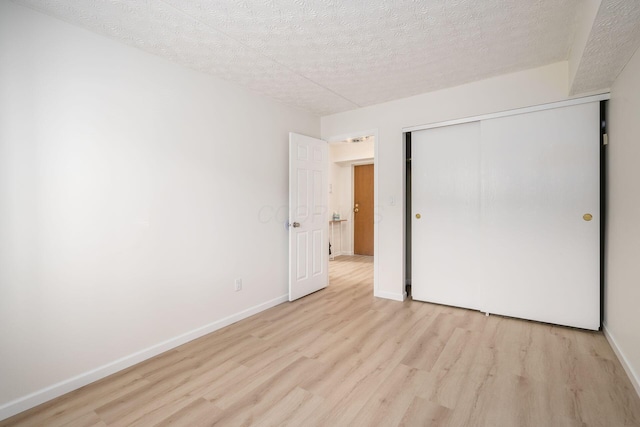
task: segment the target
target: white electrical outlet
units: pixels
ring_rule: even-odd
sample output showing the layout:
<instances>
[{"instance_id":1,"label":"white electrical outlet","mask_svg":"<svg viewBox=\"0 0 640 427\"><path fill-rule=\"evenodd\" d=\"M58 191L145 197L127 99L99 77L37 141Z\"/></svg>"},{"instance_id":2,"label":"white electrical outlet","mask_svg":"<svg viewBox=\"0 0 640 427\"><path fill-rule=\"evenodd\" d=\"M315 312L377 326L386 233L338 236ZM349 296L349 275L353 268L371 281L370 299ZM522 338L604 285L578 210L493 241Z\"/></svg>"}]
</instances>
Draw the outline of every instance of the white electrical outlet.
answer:
<instances>
[{"instance_id":1,"label":"white electrical outlet","mask_svg":"<svg viewBox=\"0 0 640 427\"><path fill-rule=\"evenodd\" d=\"M236 280L235 278L235 290L236 292L242 290L242 280L241 278L237 278Z\"/></svg>"}]
</instances>

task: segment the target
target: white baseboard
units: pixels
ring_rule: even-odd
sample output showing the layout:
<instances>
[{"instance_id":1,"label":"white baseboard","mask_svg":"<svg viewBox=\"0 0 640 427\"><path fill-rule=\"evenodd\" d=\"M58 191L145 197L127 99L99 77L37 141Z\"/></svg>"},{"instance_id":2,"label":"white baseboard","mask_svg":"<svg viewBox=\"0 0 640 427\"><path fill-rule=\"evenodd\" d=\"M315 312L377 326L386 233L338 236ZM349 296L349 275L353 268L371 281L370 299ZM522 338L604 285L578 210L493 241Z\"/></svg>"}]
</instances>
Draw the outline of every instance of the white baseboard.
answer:
<instances>
[{"instance_id":1,"label":"white baseboard","mask_svg":"<svg viewBox=\"0 0 640 427\"><path fill-rule=\"evenodd\" d=\"M627 359L622 351L618 345L610 330L607 328L606 324L603 324L603 331L606 338L620 362L628 376L638 396L640 396L640 378L629 363Z\"/></svg>"},{"instance_id":2,"label":"white baseboard","mask_svg":"<svg viewBox=\"0 0 640 427\"><path fill-rule=\"evenodd\" d=\"M122 370L186 343L253 315L282 303L288 301L288 295L284 295L271 300L185 333L99 367L14 400L0 406L0 421L84 386Z\"/></svg>"},{"instance_id":3,"label":"white baseboard","mask_svg":"<svg viewBox=\"0 0 640 427\"><path fill-rule=\"evenodd\" d=\"M395 293L383 291L374 291L374 296L376 297L394 300L397 301L404 301L406 297L406 293Z\"/></svg>"}]
</instances>

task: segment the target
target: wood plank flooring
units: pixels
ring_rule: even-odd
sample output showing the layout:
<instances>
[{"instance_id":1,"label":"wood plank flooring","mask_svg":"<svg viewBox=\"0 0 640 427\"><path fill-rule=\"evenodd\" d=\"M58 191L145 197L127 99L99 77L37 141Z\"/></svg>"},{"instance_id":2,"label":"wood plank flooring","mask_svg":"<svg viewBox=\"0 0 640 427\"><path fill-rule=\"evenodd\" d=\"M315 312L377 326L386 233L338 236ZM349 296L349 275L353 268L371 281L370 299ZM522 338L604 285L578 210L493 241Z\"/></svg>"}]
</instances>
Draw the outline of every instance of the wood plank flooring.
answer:
<instances>
[{"instance_id":1,"label":"wood plank flooring","mask_svg":"<svg viewBox=\"0 0 640 427\"><path fill-rule=\"evenodd\" d=\"M153 425L294 426L640 426L640 400L602 334L495 316L484 317L483 313L413 301L397 302L372 297L372 261L371 257L338 257L330 263L331 286L293 303L285 303L2 422L0 426L149 426Z\"/></svg>"}]
</instances>

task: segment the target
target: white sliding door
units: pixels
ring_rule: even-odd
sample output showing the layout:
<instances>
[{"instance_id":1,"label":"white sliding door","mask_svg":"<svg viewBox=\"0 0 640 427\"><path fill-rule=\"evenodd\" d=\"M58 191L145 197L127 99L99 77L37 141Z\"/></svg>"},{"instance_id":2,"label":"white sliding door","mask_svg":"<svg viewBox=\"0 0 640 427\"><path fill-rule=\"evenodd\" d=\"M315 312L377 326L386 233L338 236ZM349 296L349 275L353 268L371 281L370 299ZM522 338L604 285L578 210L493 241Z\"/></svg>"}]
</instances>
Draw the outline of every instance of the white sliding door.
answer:
<instances>
[{"instance_id":1,"label":"white sliding door","mask_svg":"<svg viewBox=\"0 0 640 427\"><path fill-rule=\"evenodd\" d=\"M468 308L478 308L479 251L480 227L480 150L480 122L472 122L467 124L430 129L412 134L412 297L417 300L432 302Z\"/></svg>"},{"instance_id":2,"label":"white sliding door","mask_svg":"<svg viewBox=\"0 0 640 427\"><path fill-rule=\"evenodd\" d=\"M484 242L485 274L488 280L484 310L493 313L552 323L591 329L599 328L599 249L600 214L599 206L599 103L591 103L483 121L481 125L482 141L482 211ZM586 213L593 217L589 222L582 218Z\"/></svg>"},{"instance_id":3,"label":"white sliding door","mask_svg":"<svg viewBox=\"0 0 640 427\"><path fill-rule=\"evenodd\" d=\"M595 330L600 326L599 241L600 223L599 200L599 102L587 103L413 132L411 146L412 232L412 295L413 299L482 310L491 313Z\"/></svg>"}]
</instances>

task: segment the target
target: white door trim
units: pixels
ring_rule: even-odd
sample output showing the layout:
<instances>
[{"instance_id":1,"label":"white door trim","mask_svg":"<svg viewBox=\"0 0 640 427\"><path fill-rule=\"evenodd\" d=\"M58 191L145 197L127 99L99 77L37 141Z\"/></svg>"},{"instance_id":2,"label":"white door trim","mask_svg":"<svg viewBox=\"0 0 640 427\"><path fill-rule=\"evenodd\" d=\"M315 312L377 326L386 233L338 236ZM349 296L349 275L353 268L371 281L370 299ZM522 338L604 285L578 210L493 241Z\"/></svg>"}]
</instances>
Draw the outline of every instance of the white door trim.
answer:
<instances>
[{"instance_id":1,"label":"white door trim","mask_svg":"<svg viewBox=\"0 0 640 427\"><path fill-rule=\"evenodd\" d=\"M497 112L483 115L475 116L428 124L406 127L401 130L404 132L410 132L466 123L471 122L510 116L527 113L582 104L606 100L610 100L610 92L606 93L556 102Z\"/></svg>"},{"instance_id":2,"label":"white door trim","mask_svg":"<svg viewBox=\"0 0 640 427\"><path fill-rule=\"evenodd\" d=\"M374 167L374 209L379 208L379 167L378 163L379 143L379 133L377 128L368 130L351 132L326 138L325 138L328 143L343 141L350 138L365 136L374 136L374 157L373 161ZM394 294L392 298L386 292L383 296L379 291L379 225L374 213L374 296L390 299L399 299ZM407 296L403 293L402 301Z\"/></svg>"}]
</instances>

